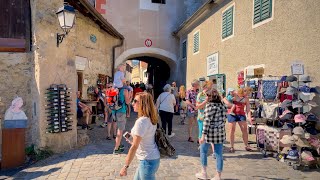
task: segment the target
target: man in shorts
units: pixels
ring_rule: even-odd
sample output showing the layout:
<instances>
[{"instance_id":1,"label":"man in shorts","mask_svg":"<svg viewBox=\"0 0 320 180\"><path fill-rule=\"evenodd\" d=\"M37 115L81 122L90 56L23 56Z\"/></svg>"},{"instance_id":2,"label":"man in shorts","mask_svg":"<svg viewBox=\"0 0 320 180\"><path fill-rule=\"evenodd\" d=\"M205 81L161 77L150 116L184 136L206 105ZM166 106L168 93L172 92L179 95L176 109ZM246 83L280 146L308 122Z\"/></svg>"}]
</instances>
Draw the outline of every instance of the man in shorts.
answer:
<instances>
[{"instance_id":1,"label":"man in shorts","mask_svg":"<svg viewBox=\"0 0 320 180\"><path fill-rule=\"evenodd\" d=\"M128 90L123 88L119 90L118 98L118 104L121 104L121 108L116 110L114 108L112 111L113 120L116 121L117 125L117 133L115 141L115 145L114 149L113 154L118 154L124 151L124 147L121 143L123 132L125 129L127 119L126 116L126 104L128 104L130 103L129 94Z\"/></svg>"},{"instance_id":2,"label":"man in shorts","mask_svg":"<svg viewBox=\"0 0 320 180\"><path fill-rule=\"evenodd\" d=\"M194 124L196 121L197 117L197 113L196 100L199 90L200 85L199 81L195 79L195 80L192 81L191 86L192 86L191 89L187 90L186 95L186 102L188 106L187 115L187 116L189 120L189 126L188 130L189 136L188 141L190 142L194 142L193 138L192 137L192 132Z\"/></svg>"}]
</instances>

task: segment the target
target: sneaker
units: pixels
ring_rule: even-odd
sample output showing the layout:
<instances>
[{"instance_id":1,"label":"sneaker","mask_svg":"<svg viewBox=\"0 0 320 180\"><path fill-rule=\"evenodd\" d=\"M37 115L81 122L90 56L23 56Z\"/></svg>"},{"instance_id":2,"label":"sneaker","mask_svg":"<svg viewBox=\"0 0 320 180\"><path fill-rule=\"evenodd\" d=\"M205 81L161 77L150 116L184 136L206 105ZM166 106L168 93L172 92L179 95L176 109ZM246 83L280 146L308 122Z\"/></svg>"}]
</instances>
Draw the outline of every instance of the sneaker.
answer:
<instances>
[{"instance_id":1,"label":"sneaker","mask_svg":"<svg viewBox=\"0 0 320 180\"><path fill-rule=\"evenodd\" d=\"M125 149L120 149L120 148L119 146L118 150L114 150L113 153L115 155L117 155L123 152L124 150Z\"/></svg>"},{"instance_id":2,"label":"sneaker","mask_svg":"<svg viewBox=\"0 0 320 180\"><path fill-rule=\"evenodd\" d=\"M170 133L172 134L167 136L170 138L171 138L175 136L175 133Z\"/></svg>"},{"instance_id":3,"label":"sneaker","mask_svg":"<svg viewBox=\"0 0 320 180\"><path fill-rule=\"evenodd\" d=\"M107 126L107 124L108 123L104 122L99 126L103 128Z\"/></svg>"},{"instance_id":4,"label":"sneaker","mask_svg":"<svg viewBox=\"0 0 320 180\"><path fill-rule=\"evenodd\" d=\"M196 178L204 180L205 180L209 179L207 178L207 174L205 173L200 172L195 174Z\"/></svg>"},{"instance_id":5,"label":"sneaker","mask_svg":"<svg viewBox=\"0 0 320 180\"><path fill-rule=\"evenodd\" d=\"M120 144L119 149L124 150L124 145Z\"/></svg>"}]
</instances>

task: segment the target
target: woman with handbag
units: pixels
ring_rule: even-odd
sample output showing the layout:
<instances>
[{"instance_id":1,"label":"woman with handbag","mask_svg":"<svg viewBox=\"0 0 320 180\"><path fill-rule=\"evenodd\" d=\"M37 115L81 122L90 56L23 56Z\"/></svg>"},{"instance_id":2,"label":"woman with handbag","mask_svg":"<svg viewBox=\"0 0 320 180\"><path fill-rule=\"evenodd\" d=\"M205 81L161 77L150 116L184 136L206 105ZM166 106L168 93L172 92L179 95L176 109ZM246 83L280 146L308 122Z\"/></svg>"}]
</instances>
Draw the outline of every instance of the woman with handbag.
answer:
<instances>
[{"instance_id":1,"label":"woman with handbag","mask_svg":"<svg viewBox=\"0 0 320 180\"><path fill-rule=\"evenodd\" d=\"M120 176L127 176L127 170L135 155L140 163L134 177L134 180L155 180L155 174L159 168L160 160L160 153L155 141L155 134L157 127L158 118L155 106L154 105L152 96L146 92L137 93L137 94L132 103L135 112L138 112L138 118L135 123L129 135L133 137L132 142L129 137L125 139L131 144L131 146L125 161L125 165L120 172Z\"/></svg>"},{"instance_id":2,"label":"woman with handbag","mask_svg":"<svg viewBox=\"0 0 320 180\"><path fill-rule=\"evenodd\" d=\"M172 121L174 113L174 108L176 104L176 101L175 97L171 92L172 87L168 84L166 84L163 89L164 91L164 92L160 94L156 102L161 120L162 124L162 129L163 127L164 131L168 133L168 137L170 138L174 136L176 134L172 132ZM166 128L168 124L168 130L167 132Z\"/></svg>"},{"instance_id":3,"label":"woman with handbag","mask_svg":"<svg viewBox=\"0 0 320 180\"><path fill-rule=\"evenodd\" d=\"M199 141L200 145L200 156L201 160L202 168L201 172L197 173L196 177L200 179L208 179L207 174L207 157L208 149L211 145L211 143L214 144L214 151L216 158L216 174L213 180L220 180L223 167L223 144L226 138L225 123L226 114L227 110L226 106L222 103L221 98L217 90L212 87L207 91L207 103L205 107L204 116L202 135Z\"/></svg>"}]
</instances>

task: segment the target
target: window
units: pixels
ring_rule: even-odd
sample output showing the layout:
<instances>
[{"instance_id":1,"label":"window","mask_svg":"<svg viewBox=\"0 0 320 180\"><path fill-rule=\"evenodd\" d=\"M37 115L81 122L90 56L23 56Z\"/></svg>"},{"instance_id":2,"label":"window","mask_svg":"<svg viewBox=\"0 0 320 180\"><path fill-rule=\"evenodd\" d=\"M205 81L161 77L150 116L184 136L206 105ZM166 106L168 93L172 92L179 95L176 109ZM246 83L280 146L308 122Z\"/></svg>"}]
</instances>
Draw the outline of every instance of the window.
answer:
<instances>
[{"instance_id":1,"label":"window","mask_svg":"<svg viewBox=\"0 0 320 180\"><path fill-rule=\"evenodd\" d=\"M165 4L166 4L166 0L151 0L152 3Z\"/></svg>"},{"instance_id":2,"label":"window","mask_svg":"<svg viewBox=\"0 0 320 180\"><path fill-rule=\"evenodd\" d=\"M253 23L256 24L272 17L272 0L254 0L254 10Z\"/></svg>"},{"instance_id":3,"label":"window","mask_svg":"<svg viewBox=\"0 0 320 180\"><path fill-rule=\"evenodd\" d=\"M234 12L234 6L233 6L229 8L223 12L222 17L222 39L224 39L232 35L233 35L233 22L234 16L233 18Z\"/></svg>"},{"instance_id":4,"label":"window","mask_svg":"<svg viewBox=\"0 0 320 180\"><path fill-rule=\"evenodd\" d=\"M31 20L30 9L30 1L28 0L19 1L13 0L8 0L5 2L1 0L0 13L0 52L22 52L29 51L31 46L30 47L31 33L30 34L31 29L30 25Z\"/></svg>"},{"instance_id":5,"label":"window","mask_svg":"<svg viewBox=\"0 0 320 180\"><path fill-rule=\"evenodd\" d=\"M181 49L182 53L182 59L186 59L187 51L187 41L185 40L182 44L182 51Z\"/></svg>"},{"instance_id":6,"label":"window","mask_svg":"<svg viewBox=\"0 0 320 180\"><path fill-rule=\"evenodd\" d=\"M192 39L194 39L193 48L193 53L195 53L199 52L200 46L200 32L199 31L194 34L194 38Z\"/></svg>"}]
</instances>

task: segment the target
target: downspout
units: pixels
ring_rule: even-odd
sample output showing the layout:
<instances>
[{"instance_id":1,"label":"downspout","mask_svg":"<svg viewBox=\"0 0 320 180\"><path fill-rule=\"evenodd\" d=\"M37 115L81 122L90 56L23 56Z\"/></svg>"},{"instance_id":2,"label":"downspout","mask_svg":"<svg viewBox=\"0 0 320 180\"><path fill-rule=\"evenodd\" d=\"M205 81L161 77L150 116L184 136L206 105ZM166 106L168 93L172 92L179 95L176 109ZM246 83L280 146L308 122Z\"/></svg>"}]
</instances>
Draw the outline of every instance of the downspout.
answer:
<instances>
[{"instance_id":1,"label":"downspout","mask_svg":"<svg viewBox=\"0 0 320 180\"><path fill-rule=\"evenodd\" d=\"M114 77L115 63L115 58L116 60L115 56L115 52L116 48L123 46L124 38L121 38L120 40L120 44L116 45L112 47L112 57L113 55L112 64L112 75L111 76L113 81Z\"/></svg>"}]
</instances>

